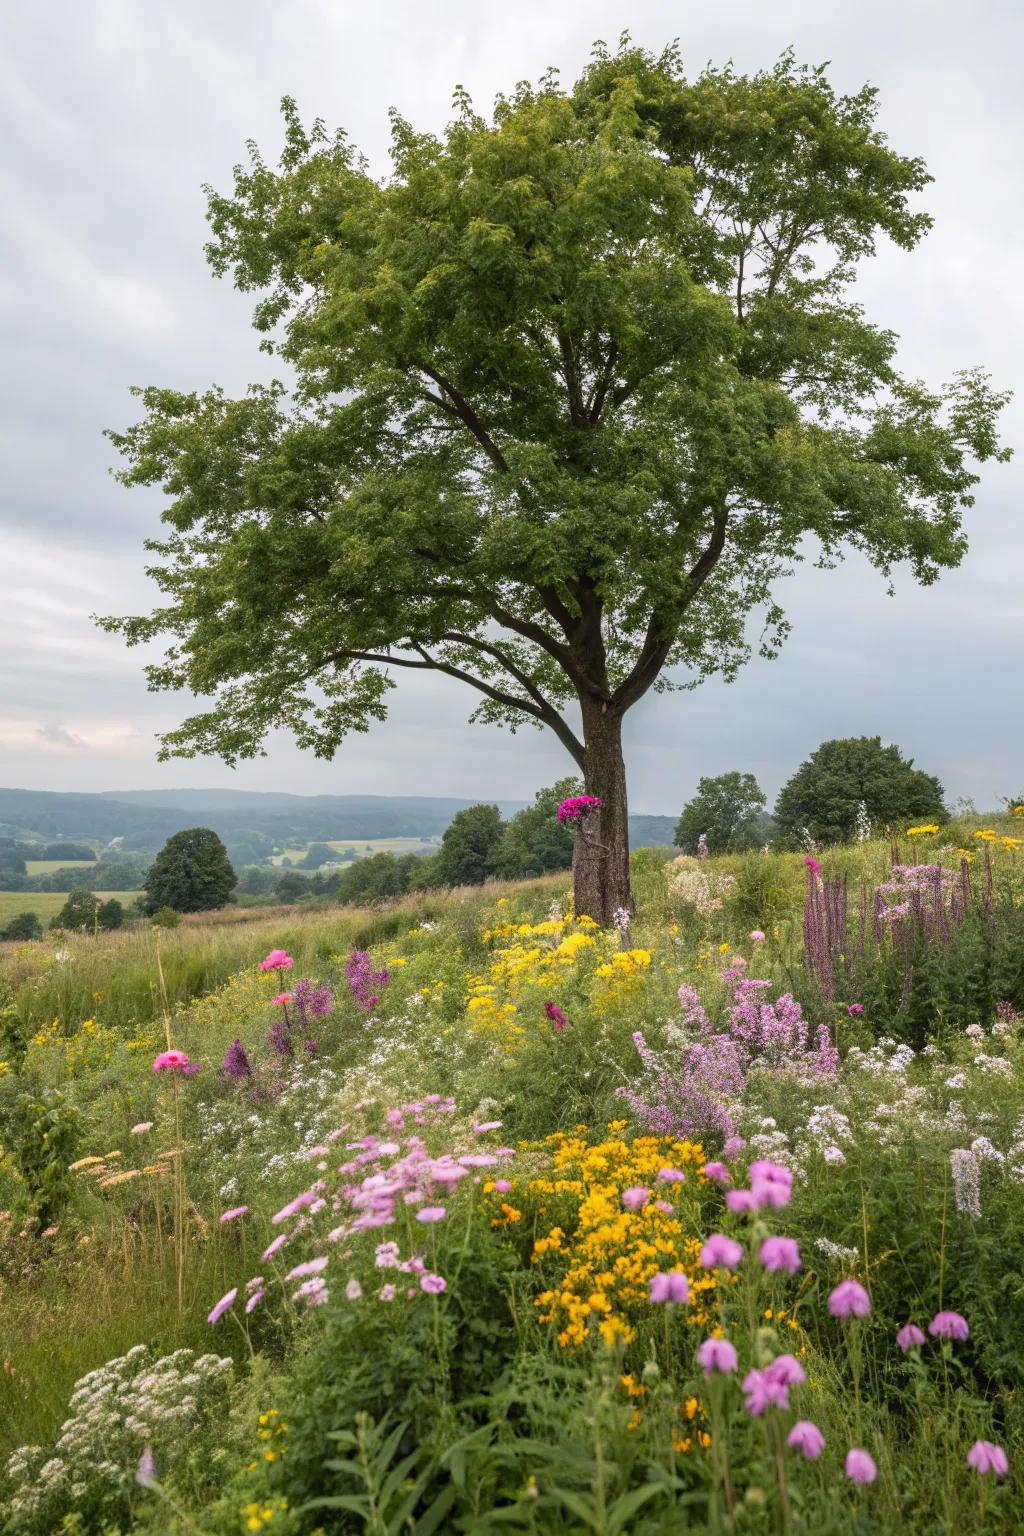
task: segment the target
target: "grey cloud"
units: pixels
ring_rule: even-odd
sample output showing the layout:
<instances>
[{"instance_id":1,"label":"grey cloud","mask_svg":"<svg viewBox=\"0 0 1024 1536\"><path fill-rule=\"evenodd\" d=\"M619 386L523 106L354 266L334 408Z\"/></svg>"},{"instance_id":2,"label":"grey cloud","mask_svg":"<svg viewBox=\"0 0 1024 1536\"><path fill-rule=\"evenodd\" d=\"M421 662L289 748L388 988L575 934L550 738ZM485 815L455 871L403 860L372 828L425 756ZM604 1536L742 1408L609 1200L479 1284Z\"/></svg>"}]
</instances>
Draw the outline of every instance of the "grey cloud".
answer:
<instances>
[{"instance_id":1,"label":"grey cloud","mask_svg":"<svg viewBox=\"0 0 1024 1536\"><path fill-rule=\"evenodd\" d=\"M0 319L5 341L0 388L0 510L6 530L5 644L0 652L0 722L19 721L20 736L0 733L0 780L48 787L220 783L308 790L407 790L413 762L419 790L520 797L567 766L556 743L527 730L516 736L464 725L473 700L447 679L399 684L388 724L348 745L335 765L317 763L276 738L266 759L232 773L215 763L156 765L150 737L175 722L188 701L145 692L141 655L91 627L90 612L140 610L151 600L141 542L157 528L159 495L124 491L108 475L113 455L101 432L134 419L129 383L239 389L270 371L249 330L249 300L211 277L204 261L204 180L224 187L250 136L273 158L280 143L279 97L294 94L304 115L343 124L380 172L386 167L389 104L426 128L443 127L456 81L486 107L497 92L553 63L571 80L598 36L614 42L627 19L636 40L658 48L678 33L690 68L731 56L740 70L766 66L791 42L802 60L830 60L837 85L852 90L869 78L879 87L883 125L898 148L923 155L936 179L923 198L937 225L916 253L883 249L861 278L859 296L873 318L901 333L904 369L937 382L968 363L985 362L1001 385L1019 383L1022 303L1016 269L1024 221L1017 160L1024 114L1018 83L1024 12L1014 1L892 0L744 0L684 8L658 0L554 6L540 0L451 0L429 7L402 0L368 9L332 0L178 0L68 0L45 7L17 0L0 13L0 132L8 152L0 172ZM1023 563L1022 468L987 470L970 521L971 551L962 568L925 593L901 577L894 601L858 559L829 574L801 567L784 592L795 631L777 663L753 662L736 683L644 700L628 724L632 795L636 809L675 811L701 772L751 767L771 791L824 735L880 730L942 775L949 789L990 803L994 790L1017 781L1024 731L1006 679L1019 672L1024 631L1016 580ZM1024 408L1018 400L1005 419L1009 441L1019 438Z\"/></svg>"}]
</instances>

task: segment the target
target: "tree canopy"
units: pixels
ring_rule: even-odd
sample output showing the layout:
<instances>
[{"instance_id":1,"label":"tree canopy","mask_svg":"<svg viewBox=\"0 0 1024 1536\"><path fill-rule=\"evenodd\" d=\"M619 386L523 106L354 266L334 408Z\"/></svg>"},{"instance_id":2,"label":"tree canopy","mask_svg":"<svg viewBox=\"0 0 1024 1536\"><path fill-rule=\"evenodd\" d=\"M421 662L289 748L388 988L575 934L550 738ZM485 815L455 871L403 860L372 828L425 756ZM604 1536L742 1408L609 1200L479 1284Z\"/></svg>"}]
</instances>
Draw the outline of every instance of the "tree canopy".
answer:
<instances>
[{"instance_id":1,"label":"tree canopy","mask_svg":"<svg viewBox=\"0 0 1024 1536\"><path fill-rule=\"evenodd\" d=\"M883 747L880 736L830 740L822 744L781 789L775 808L775 817L783 831L797 840L807 833L817 842L832 843L852 840L862 804L870 824L890 824L901 831L900 822L909 820L945 822L948 818L943 801L943 788L937 777L915 768L894 744Z\"/></svg>"},{"instance_id":2,"label":"tree canopy","mask_svg":"<svg viewBox=\"0 0 1024 1536\"><path fill-rule=\"evenodd\" d=\"M235 871L229 860L223 843L217 834L208 828L192 828L174 834L155 858L147 873L144 885L146 910L152 914L168 907L179 913L212 910L227 903L237 882Z\"/></svg>"},{"instance_id":3,"label":"tree canopy","mask_svg":"<svg viewBox=\"0 0 1024 1536\"><path fill-rule=\"evenodd\" d=\"M210 703L163 738L163 755L253 756L274 727L325 757L382 716L395 669L442 672L475 690L477 720L551 728L604 805L577 842L576 909L604 920L629 900L622 715L648 691L734 673L751 651L747 617L762 612L761 652L773 655L787 628L776 585L808 551L828 566L854 547L888 579L901 561L925 584L962 558L977 461L1001 456L994 425L1003 399L978 370L933 389L899 374L894 333L872 324L849 294L857 265L883 237L910 249L930 225L914 201L929 179L921 159L896 154L877 127L874 89L837 95L822 68L800 68L789 55L751 77L713 66L689 80L674 48L656 57L625 42L614 55L603 49L569 90L551 73L500 98L487 118L460 89L444 135L424 134L393 113L390 174L377 178L342 133L303 124L293 101L284 100L284 151L275 170L253 145L229 195L208 189L211 267L257 298L254 319L262 347L290 367L294 383L255 385L241 397L143 388L143 420L110 438L124 457L123 483L164 487L166 536L149 544L163 601L152 615L103 621L135 644L165 638L166 657L148 668L152 688L187 689Z\"/></svg>"},{"instance_id":4,"label":"tree canopy","mask_svg":"<svg viewBox=\"0 0 1024 1536\"><path fill-rule=\"evenodd\" d=\"M711 852L720 853L749 849L757 843L766 797L752 774L734 771L714 777L702 777L698 783L697 793L684 807L675 831L675 844L691 853L696 852L699 840L703 835Z\"/></svg>"}]
</instances>

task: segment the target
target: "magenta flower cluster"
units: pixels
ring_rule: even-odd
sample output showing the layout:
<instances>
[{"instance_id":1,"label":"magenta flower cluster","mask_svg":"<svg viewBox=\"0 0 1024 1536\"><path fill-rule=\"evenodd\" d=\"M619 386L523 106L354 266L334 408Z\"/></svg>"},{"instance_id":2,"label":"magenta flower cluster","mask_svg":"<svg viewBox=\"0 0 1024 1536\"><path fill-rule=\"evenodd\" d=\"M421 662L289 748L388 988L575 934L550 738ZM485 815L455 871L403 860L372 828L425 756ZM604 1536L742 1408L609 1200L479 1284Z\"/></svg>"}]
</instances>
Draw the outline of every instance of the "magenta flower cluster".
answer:
<instances>
[{"instance_id":1,"label":"magenta flower cluster","mask_svg":"<svg viewBox=\"0 0 1024 1536\"><path fill-rule=\"evenodd\" d=\"M557 810L556 815L559 823L580 825L592 814L601 808L603 802L600 797L585 794L569 797L562 801Z\"/></svg>"},{"instance_id":2,"label":"magenta flower cluster","mask_svg":"<svg viewBox=\"0 0 1024 1536\"><path fill-rule=\"evenodd\" d=\"M375 970L371 957L367 952L352 949L344 968L344 974L351 992L362 1011L368 1013L380 1002L380 994L388 984L389 976L386 969Z\"/></svg>"},{"instance_id":3,"label":"magenta flower cluster","mask_svg":"<svg viewBox=\"0 0 1024 1536\"><path fill-rule=\"evenodd\" d=\"M261 1254L261 1262L268 1264L304 1233L318 1251L292 1266L280 1279L294 1301L310 1307L325 1304L332 1294L329 1273L337 1251L348 1257L350 1240L364 1232L394 1226L403 1207L421 1228L435 1227L448 1219L448 1198L464 1180L478 1181L483 1170L493 1169L515 1154L512 1147L432 1154L416 1128L441 1124L455 1109L454 1100L435 1094L389 1109L384 1116L384 1132L364 1135L343 1143L345 1157L331 1170L332 1148L353 1130L349 1123L328 1134L323 1144L305 1149L302 1156L331 1178L319 1177L271 1216L271 1224L282 1229ZM377 1244L375 1265L407 1275L406 1294L441 1295L448 1285L444 1277L428 1269L424 1256L415 1252L403 1258L397 1241ZM250 1313L266 1294L268 1284L261 1274L248 1282L246 1311ZM230 1310L238 1296L237 1286L214 1308L209 1321L214 1322ZM352 1276L343 1289L350 1301L362 1297L360 1282ZM378 1294L381 1300L393 1300L399 1289L389 1281ZM474 1128L477 1137L499 1128L499 1122L486 1122Z\"/></svg>"}]
</instances>

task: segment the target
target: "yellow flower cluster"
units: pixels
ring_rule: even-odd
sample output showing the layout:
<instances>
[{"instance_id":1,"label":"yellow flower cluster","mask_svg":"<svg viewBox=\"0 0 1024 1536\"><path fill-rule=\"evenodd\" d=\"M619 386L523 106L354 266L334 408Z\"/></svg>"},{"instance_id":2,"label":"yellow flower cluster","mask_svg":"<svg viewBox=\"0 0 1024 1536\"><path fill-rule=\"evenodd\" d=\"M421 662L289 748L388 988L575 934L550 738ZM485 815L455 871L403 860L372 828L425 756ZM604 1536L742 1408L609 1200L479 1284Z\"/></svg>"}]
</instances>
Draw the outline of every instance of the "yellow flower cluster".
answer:
<instances>
[{"instance_id":1,"label":"yellow flower cluster","mask_svg":"<svg viewBox=\"0 0 1024 1536\"><path fill-rule=\"evenodd\" d=\"M642 1136L626 1141L621 1135L626 1122L612 1122L607 1139L591 1145L582 1126L573 1134L557 1133L540 1144L550 1158L550 1176L532 1178L527 1187L529 1195L542 1198L537 1217L556 1213L559 1221L533 1240L533 1262L540 1263L556 1257L564 1267L556 1283L536 1298L542 1321L554 1325L562 1348L582 1344L596 1332L607 1346L632 1341L636 1310L649 1305L649 1281L657 1271L680 1269L689 1274L691 1295L697 1303L688 1313L695 1322L706 1320L698 1296L714 1287L714 1276L700 1271L697 1261L701 1242L687 1230L675 1207L656 1193L660 1171L668 1165L698 1180L705 1161L700 1145L667 1137ZM625 1189L647 1188L652 1192L639 1209L626 1209L621 1198ZM678 1183L661 1185L666 1195L679 1189Z\"/></svg>"},{"instance_id":2,"label":"yellow flower cluster","mask_svg":"<svg viewBox=\"0 0 1024 1536\"><path fill-rule=\"evenodd\" d=\"M991 845L996 845L1004 847L1014 852L1024 844L1024 838L1001 835L992 829L983 829L973 833L974 838L985 842Z\"/></svg>"},{"instance_id":3,"label":"yellow flower cluster","mask_svg":"<svg viewBox=\"0 0 1024 1536\"><path fill-rule=\"evenodd\" d=\"M284 1497L267 1503L252 1502L245 1506L241 1512L246 1522L246 1529L251 1532L258 1531L271 1520L276 1512L282 1513L288 1509L288 1501Z\"/></svg>"},{"instance_id":4,"label":"yellow flower cluster","mask_svg":"<svg viewBox=\"0 0 1024 1536\"><path fill-rule=\"evenodd\" d=\"M117 1031L90 1018L83 1021L74 1033L64 1034L61 1019L54 1019L49 1026L32 1037L31 1045L36 1048L57 1052L63 1056L63 1073L70 1078L88 1073L109 1063L119 1045L123 1043L128 1050L149 1050L155 1042L155 1036L141 1036L123 1042Z\"/></svg>"},{"instance_id":5,"label":"yellow flower cluster","mask_svg":"<svg viewBox=\"0 0 1024 1536\"><path fill-rule=\"evenodd\" d=\"M483 941L499 945L486 972L467 972L467 1014L475 1028L495 1029L502 1025L511 1038L525 1033L522 1025L512 1021L519 1011L524 990L532 985L553 993L584 960L592 963L588 973L600 978L602 985L592 1004L599 1009L621 993L636 987L643 972L651 966L651 952L643 949L620 950L618 934L603 932L590 917L551 918L535 924L503 921L483 931Z\"/></svg>"},{"instance_id":6,"label":"yellow flower cluster","mask_svg":"<svg viewBox=\"0 0 1024 1536\"><path fill-rule=\"evenodd\" d=\"M911 837L937 833L940 831L938 824L930 823L907 828L906 835Z\"/></svg>"}]
</instances>

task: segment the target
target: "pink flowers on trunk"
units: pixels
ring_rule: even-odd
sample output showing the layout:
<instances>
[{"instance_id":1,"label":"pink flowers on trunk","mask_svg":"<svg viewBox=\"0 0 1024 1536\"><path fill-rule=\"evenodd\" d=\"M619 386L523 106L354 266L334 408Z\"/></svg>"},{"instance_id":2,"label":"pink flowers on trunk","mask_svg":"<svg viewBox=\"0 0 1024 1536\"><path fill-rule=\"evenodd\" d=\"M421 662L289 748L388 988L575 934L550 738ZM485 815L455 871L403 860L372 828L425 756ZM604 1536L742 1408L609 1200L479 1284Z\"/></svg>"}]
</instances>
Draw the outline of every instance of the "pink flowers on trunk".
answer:
<instances>
[{"instance_id":1,"label":"pink flowers on trunk","mask_svg":"<svg viewBox=\"0 0 1024 1536\"><path fill-rule=\"evenodd\" d=\"M565 824L580 825L592 814L601 808L603 802L600 797L585 794L577 796L572 796L562 801L557 810L556 815L559 822Z\"/></svg>"}]
</instances>

